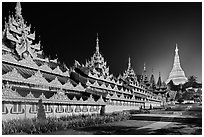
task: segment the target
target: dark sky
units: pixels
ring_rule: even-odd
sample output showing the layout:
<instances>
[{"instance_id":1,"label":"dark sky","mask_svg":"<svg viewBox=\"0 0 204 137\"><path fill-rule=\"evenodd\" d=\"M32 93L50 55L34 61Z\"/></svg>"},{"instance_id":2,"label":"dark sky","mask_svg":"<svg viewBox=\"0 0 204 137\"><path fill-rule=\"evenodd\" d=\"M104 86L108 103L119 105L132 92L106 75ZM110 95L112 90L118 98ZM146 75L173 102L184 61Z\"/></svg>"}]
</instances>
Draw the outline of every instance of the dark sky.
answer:
<instances>
[{"instance_id":1,"label":"dark sky","mask_svg":"<svg viewBox=\"0 0 204 137\"><path fill-rule=\"evenodd\" d=\"M54 57L57 54L61 62L65 62L68 67L73 66L75 59L84 64L86 59L89 60L95 51L95 47L96 33L99 32L100 47L100 51L110 67L110 73L116 75L123 72L127 67L128 57L131 56L132 66L137 74L142 74L144 61L146 66L149 76L152 72L152 68L156 79L158 78L159 72L161 72L162 80L166 80L172 68L174 56L175 44L178 44L181 65L187 76L195 75L198 79L198 81L201 81L202 75L202 2L190 3L191 2L185 3L160 3L156 2L152 3L143 3L139 2L127 3L122 2L114 3L100 3L102 2L92 3L88 2L84 3L79 2L75 3L70 2L62 3L51 2L39 3L30 3L21 3L23 16L28 23L31 23L35 30L38 38L40 36L41 42L45 53ZM9 11L14 13L16 3L4 3L2 5L3 22L6 16L8 19Z\"/></svg>"}]
</instances>

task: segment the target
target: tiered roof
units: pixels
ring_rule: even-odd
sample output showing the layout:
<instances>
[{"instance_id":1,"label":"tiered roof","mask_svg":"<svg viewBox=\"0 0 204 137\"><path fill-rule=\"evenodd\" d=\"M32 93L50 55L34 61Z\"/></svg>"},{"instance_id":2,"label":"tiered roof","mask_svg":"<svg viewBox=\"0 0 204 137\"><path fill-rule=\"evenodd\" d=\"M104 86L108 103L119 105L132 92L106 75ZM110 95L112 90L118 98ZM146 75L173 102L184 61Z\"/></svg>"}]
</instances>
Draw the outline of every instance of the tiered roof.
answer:
<instances>
[{"instance_id":1,"label":"tiered roof","mask_svg":"<svg viewBox=\"0 0 204 137\"><path fill-rule=\"evenodd\" d=\"M85 66L89 68L91 68L92 72L94 72L96 74L102 75L106 77L109 76L109 67L107 67L107 63L104 58L99 51L99 40L98 35L97 33L96 46L96 50L92 57L91 56L91 60L87 62L86 62Z\"/></svg>"}]
</instances>

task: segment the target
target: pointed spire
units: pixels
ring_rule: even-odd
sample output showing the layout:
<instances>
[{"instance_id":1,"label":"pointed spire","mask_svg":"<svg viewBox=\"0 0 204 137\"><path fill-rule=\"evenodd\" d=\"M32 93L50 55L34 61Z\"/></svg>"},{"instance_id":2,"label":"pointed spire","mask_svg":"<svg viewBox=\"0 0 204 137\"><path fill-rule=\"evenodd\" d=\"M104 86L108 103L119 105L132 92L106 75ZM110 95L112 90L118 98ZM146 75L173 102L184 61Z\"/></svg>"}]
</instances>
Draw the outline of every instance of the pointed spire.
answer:
<instances>
[{"instance_id":1,"label":"pointed spire","mask_svg":"<svg viewBox=\"0 0 204 137\"><path fill-rule=\"evenodd\" d=\"M161 87L162 83L160 73L159 71L159 76L157 84L158 87Z\"/></svg>"},{"instance_id":2,"label":"pointed spire","mask_svg":"<svg viewBox=\"0 0 204 137\"><path fill-rule=\"evenodd\" d=\"M99 53L99 44L98 33L97 33L96 46L96 52Z\"/></svg>"},{"instance_id":3,"label":"pointed spire","mask_svg":"<svg viewBox=\"0 0 204 137\"><path fill-rule=\"evenodd\" d=\"M176 42L176 46L175 53L178 54L178 47Z\"/></svg>"},{"instance_id":4,"label":"pointed spire","mask_svg":"<svg viewBox=\"0 0 204 137\"><path fill-rule=\"evenodd\" d=\"M131 66L131 60L129 56L128 63L128 68L132 67Z\"/></svg>"},{"instance_id":5,"label":"pointed spire","mask_svg":"<svg viewBox=\"0 0 204 137\"><path fill-rule=\"evenodd\" d=\"M23 16L21 14L21 10L22 10L20 2L17 2L15 9L16 9L16 15L20 17Z\"/></svg>"},{"instance_id":6,"label":"pointed spire","mask_svg":"<svg viewBox=\"0 0 204 137\"><path fill-rule=\"evenodd\" d=\"M144 61L144 72L146 72L146 66Z\"/></svg>"}]
</instances>

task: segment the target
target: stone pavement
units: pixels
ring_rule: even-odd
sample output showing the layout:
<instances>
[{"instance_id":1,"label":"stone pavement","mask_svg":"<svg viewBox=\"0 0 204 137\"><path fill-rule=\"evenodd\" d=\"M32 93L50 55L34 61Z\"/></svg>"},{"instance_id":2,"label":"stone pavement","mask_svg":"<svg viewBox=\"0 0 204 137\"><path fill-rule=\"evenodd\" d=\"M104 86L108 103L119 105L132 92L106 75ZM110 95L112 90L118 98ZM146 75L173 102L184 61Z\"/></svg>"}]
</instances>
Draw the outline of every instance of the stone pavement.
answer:
<instances>
[{"instance_id":1,"label":"stone pavement","mask_svg":"<svg viewBox=\"0 0 204 137\"><path fill-rule=\"evenodd\" d=\"M144 129L155 130L160 129L166 126L171 123L173 122L154 122L156 123L150 124L149 125L139 128L137 128L137 130Z\"/></svg>"}]
</instances>

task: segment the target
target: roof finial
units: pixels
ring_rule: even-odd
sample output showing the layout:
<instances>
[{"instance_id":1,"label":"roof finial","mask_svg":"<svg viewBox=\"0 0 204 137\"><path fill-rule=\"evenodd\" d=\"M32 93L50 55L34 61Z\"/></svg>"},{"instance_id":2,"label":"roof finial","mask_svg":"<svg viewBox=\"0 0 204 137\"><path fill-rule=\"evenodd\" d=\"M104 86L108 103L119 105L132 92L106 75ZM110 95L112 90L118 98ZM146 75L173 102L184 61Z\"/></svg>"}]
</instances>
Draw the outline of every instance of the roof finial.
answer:
<instances>
[{"instance_id":1,"label":"roof finial","mask_svg":"<svg viewBox=\"0 0 204 137\"><path fill-rule=\"evenodd\" d=\"M131 60L129 56L128 63L128 68L132 67L131 66Z\"/></svg>"},{"instance_id":2,"label":"roof finial","mask_svg":"<svg viewBox=\"0 0 204 137\"><path fill-rule=\"evenodd\" d=\"M16 9L16 15L20 17L23 16L21 14L21 10L22 10L20 2L17 2L15 9Z\"/></svg>"},{"instance_id":3,"label":"roof finial","mask_svg":"<svg viewBox=\"0 0 204 137\"><path fill-rule=\"evenodd\" d=\"M178 47L176 42L176 48L175 51L177 55L178 53Z\"/></svg>"},{"instance_id":4,"label":"roof finial","mask_svg":"<svg viewBox=\"0 0 204 137\"><path fill-rule=\"evenodd\" d=\"M99 44L98 33L97 33L96 46L96 52L100 53L99 52Z\"/></svg>"},{"instance_id":5,"label":"roof finial","mask_svg":"<svg viewBox=\"0 0 204 137\"><path fill-rule=\"evenodd\" d=\"M144 71L146 71L146 66L144 61Z\"/></svg>"}]
</instances>

